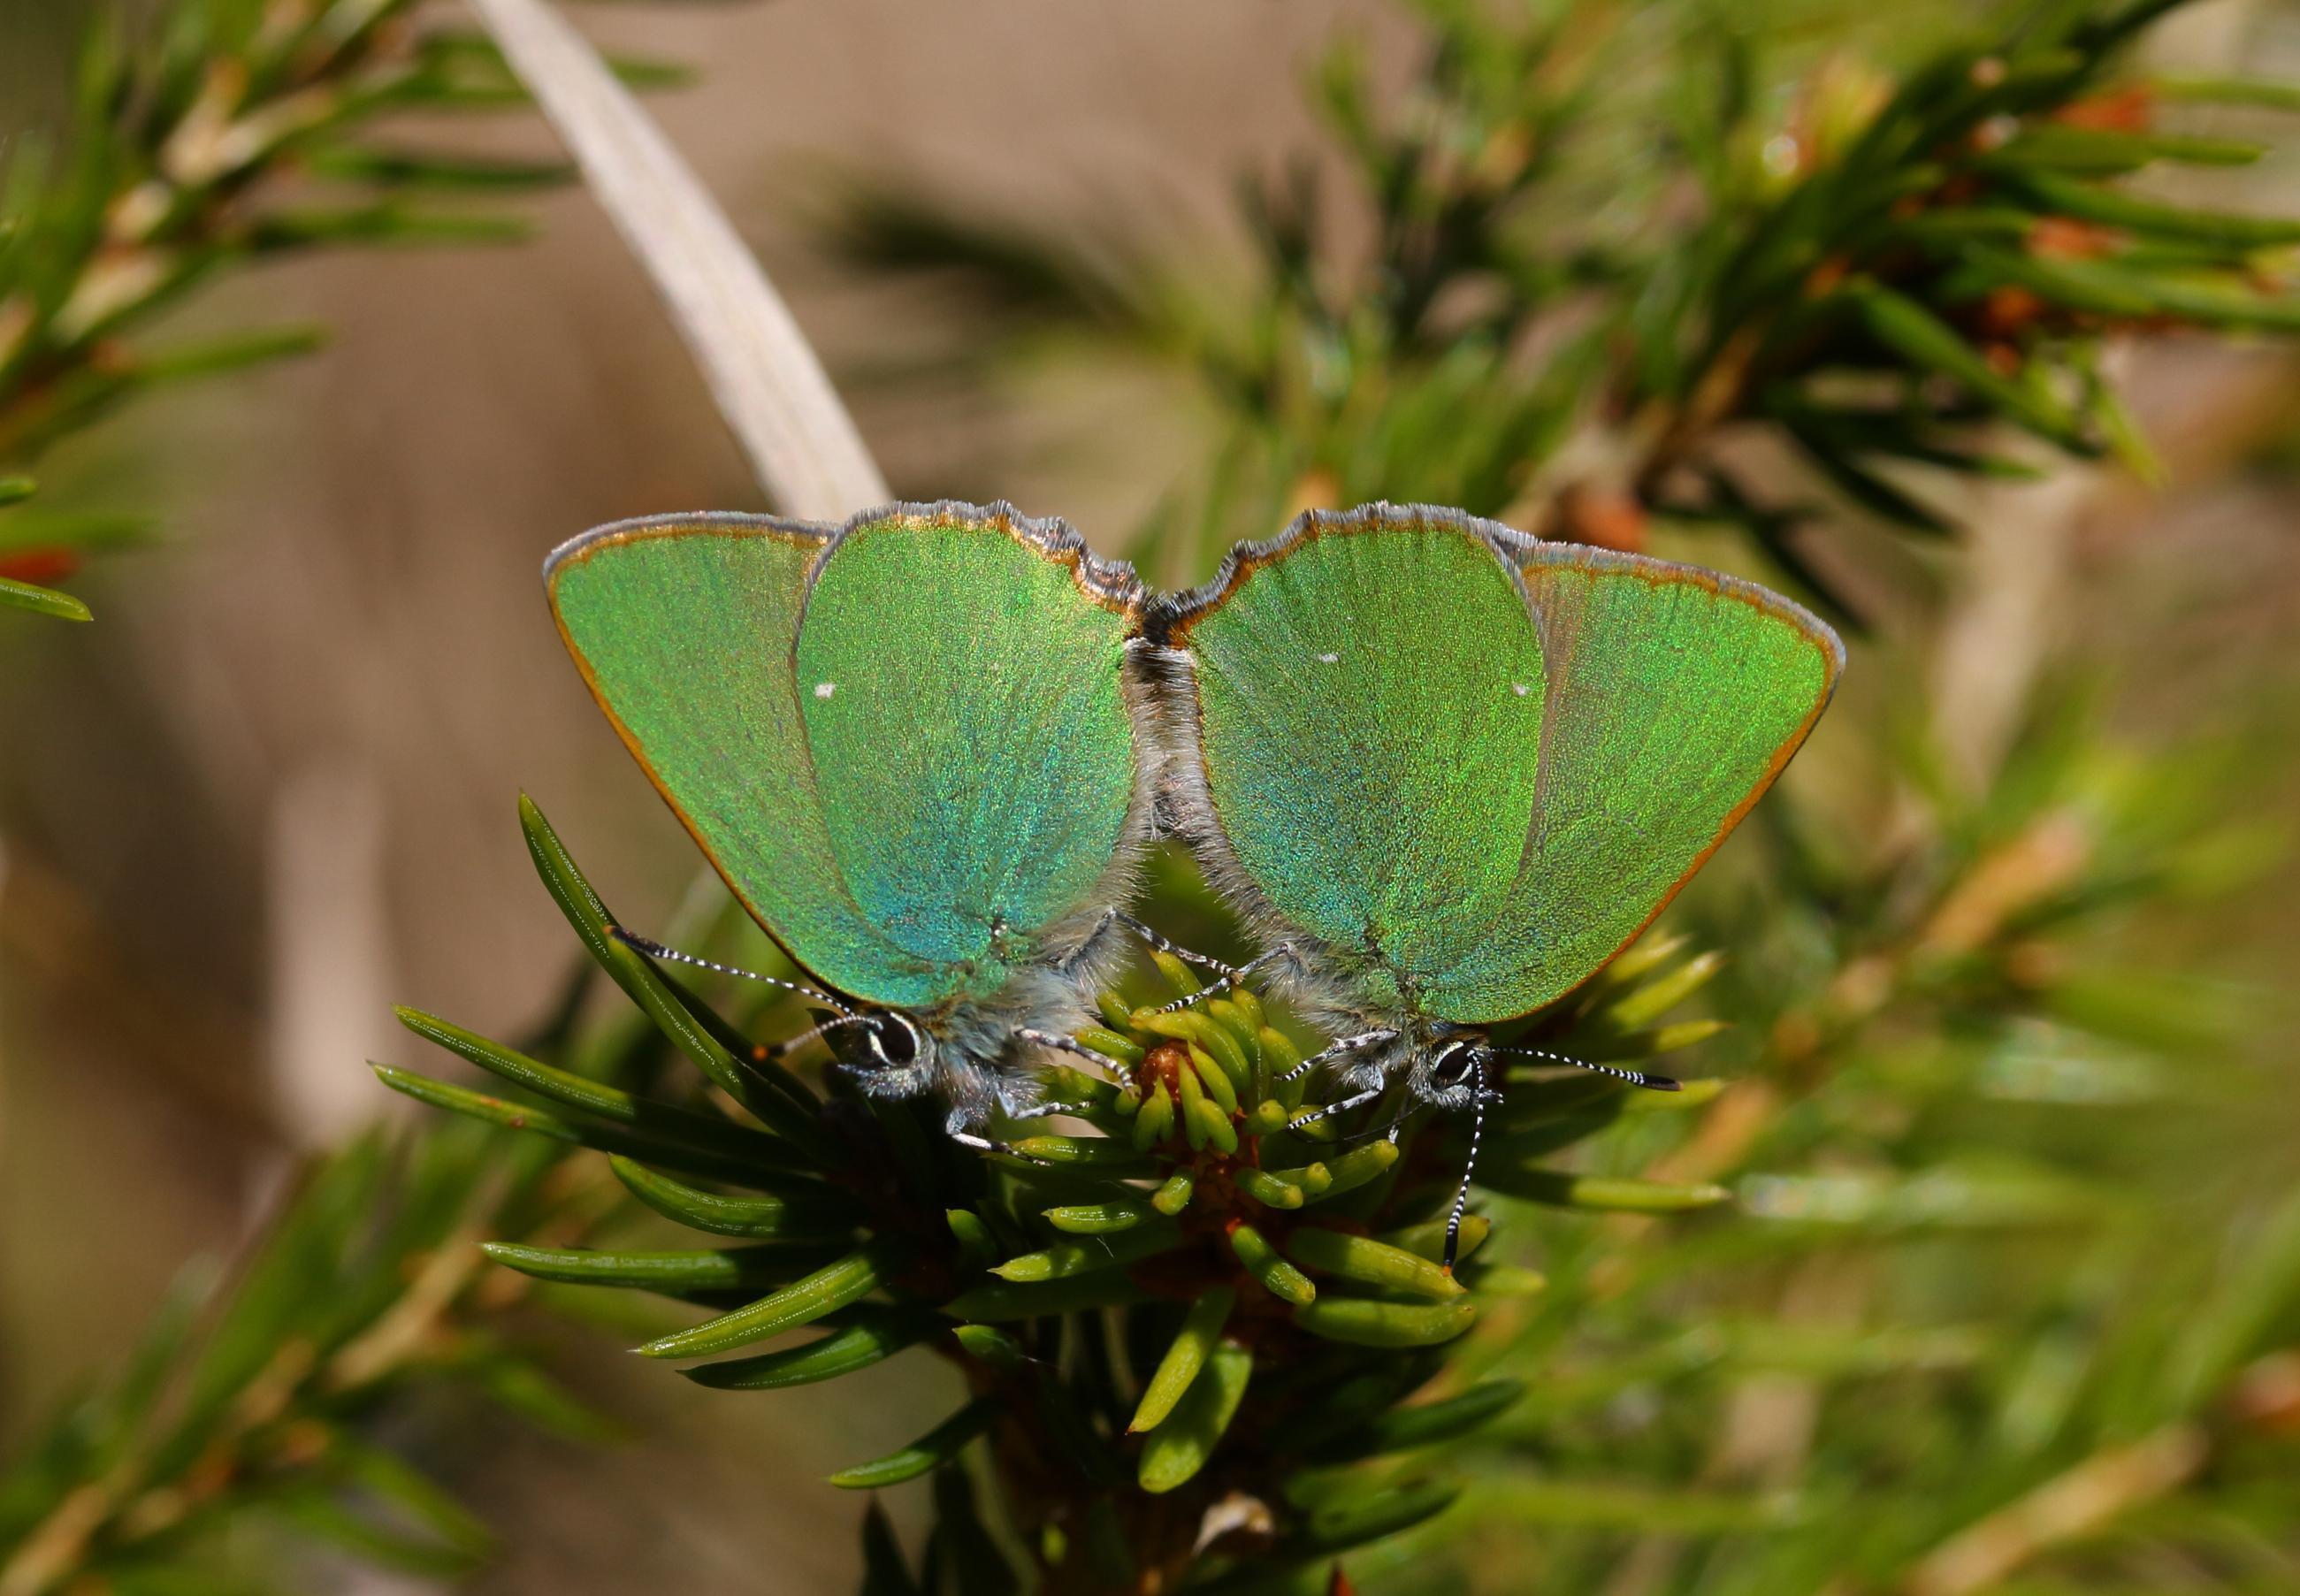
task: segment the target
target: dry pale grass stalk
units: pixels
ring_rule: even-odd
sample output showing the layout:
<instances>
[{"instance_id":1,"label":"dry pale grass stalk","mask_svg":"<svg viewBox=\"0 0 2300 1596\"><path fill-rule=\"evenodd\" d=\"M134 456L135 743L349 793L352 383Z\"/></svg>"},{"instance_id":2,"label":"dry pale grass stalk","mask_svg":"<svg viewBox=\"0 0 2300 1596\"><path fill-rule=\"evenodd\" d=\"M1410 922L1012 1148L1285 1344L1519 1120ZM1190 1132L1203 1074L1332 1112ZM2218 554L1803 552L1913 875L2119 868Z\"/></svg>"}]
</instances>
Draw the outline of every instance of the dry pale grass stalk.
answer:
<instances>
[{"instance_id":1,"label":"dry pale grass stalk","mask_svg":"<svg viewBox=\"0 0 2300 1596\"><path fill-rule=\"evenodd\" d=\"M2204 1462L2210 1446L2203 1430L2191 1424L2169 1425L2129 1446L2101 1451L1951 1538L1918 1564L1902 1583L1901 1596L1969 1596L1994 1586L2042 1550L2096 1533L2126 1510L2168 1494L2186 1482Z\"/></svg>"},{"instance_id":2,"label":"dry pale grass stalk","mask_svg":"<svg viewBox=\"0 0 2300 1596\"><path fill-rule=\"evenodd\" d=\"M819 361L775 289L694 171L582 37L543 0L470 0L472 6L577 160L590 188L654 283L772 503L784 513L813 520L837 520L889 498L885 482Z\"/></svg>"}]
</instances>

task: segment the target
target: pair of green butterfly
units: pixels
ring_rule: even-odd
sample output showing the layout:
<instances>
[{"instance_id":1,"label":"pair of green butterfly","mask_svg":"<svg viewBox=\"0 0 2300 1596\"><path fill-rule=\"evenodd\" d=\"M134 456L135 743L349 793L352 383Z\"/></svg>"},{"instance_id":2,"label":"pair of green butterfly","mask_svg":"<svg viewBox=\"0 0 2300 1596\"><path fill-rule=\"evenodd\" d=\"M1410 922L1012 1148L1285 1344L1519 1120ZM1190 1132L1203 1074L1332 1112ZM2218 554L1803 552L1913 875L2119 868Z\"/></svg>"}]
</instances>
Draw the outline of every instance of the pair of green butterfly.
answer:
<instances>
[{"instance_id":1,"label":"pair of green butterfly","mask_svg":"<svg viewBox=\"0 0 2300 1596\"><path fill-rule=\"evenodd\" d=\"M596 697L660 791L748 910L818 982L862 1090L893 1096L939 1093L954 1135L977 1144L994 1111L1044 1111L1030 1057L1073 1044L1098 979L1140 926L1123 912L1144 849L1160 832L1178 832L1266 951L1254 962L1333 1043L1319 1055L1358 1102L1403 1076L1418 1100L1446 1109L1482 1105L1494 1048L1481 1027L1529 1012L1576 987L1638 935L1774 779L1825 707L1844 661L1839 639L1804 610L1758 586L1704 570L1526 536L1446 509L1384 506L1304 516L1276 540L1237 548L1209 585L1181 596L1155 594L1060 522L951 503L870 511L838 528L734 514L646 519L597 528L554 552L545 574L562 633Z\"/></svg>"}]
</instances>

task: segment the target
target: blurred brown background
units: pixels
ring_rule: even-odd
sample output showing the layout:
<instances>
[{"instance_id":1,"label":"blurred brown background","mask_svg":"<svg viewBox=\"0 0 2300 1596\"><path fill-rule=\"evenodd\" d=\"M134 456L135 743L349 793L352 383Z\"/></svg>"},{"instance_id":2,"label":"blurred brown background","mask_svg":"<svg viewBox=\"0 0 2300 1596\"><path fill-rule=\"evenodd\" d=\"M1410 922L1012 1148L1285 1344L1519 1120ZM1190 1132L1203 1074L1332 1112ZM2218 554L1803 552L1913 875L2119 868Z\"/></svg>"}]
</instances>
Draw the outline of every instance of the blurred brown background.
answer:
<instances>
[{"instance_id":1,"label":"blurred brown background","mask_svg":"<svg viewBox=\"0 0 2300 1596\"><path fill-rule=\"evenodd\" d=\"M692 852L581 690L548 620L537 573L547 549L586 526L646 511L762 506L684 352L600 212L573 187L531 207L539 236L524 247L328 256L224 282L179 317L186 328L309 319L332 334L320 356L157 402L53 456L44 484L54 503L165 509L164 547L113 562L86 586L105 625L0 644L0 770L7 869L0 916L10 980L0 1032L0 1426L15 1437L71 1384L113 1360L186 1257L233 1246L285 1171L290 1149L392 1109L361 1060L417 1061L387 1006L410 1002L490 1033L515 1032L545 1008L574 949L534 877L512 812L518 791L533 793L634 924L661 925L692 875ZM1298 75L1310 49L1348 16L1395 25L1369 4L1054 0L776 0L776 4L572 8L601 43L696 70L696 87L653 97L652 108L753 241L849 396L898 494L995 497L1070 517L1106 549L1121 544L1189 436L1187 416L1129 375L984 406L978 392L888 378L954 330L932 303L846 286L808 241L807 208L839 170L892 169L1022 211L1145 205L1221 247L1233 174L1308 142ZM801 1592L852 1587L852 1525L822 1523L819 1479L854 1451L906 1441L910 1402L874 1403L872 1380L745 1403L631 1375L604 1342L575 1351L592 1393L648 1435L605 1461L510 1433L478 1438L466 1484L515 1550L484 1588ZM38 106L61 99L79 19L73 7L20 0L0 14L0 93ZM538 120L519 114L392 131L462 150L553 154Z\"/></svg>"},{"instance_id":2,"label":"blurred brown background","mask_svg":"<svg viewBox=\"0 0 2300 1596\"><path fill-rule=\"evenodd\" d=\"M760 504L681 348L599 212L573 187L533 207L540 236L526 247L329 257L229 282L187 313L192 325L311 319L333 330L320 356L152 405L58 453L47 480L65 503L166 509L165 547L111 563L86 589L104 626L12 630L0 644L0 934L9 955L0 1025L0 1427L15 1436L76 1377L110 1362L186 1256L233 1246L279 1180L291 1151L388 1109L360 1060L420 1061L387 1006L410 1002L498 1035L534 1018L573 957L563 924L535 882L512 819L515 794L534 794L621 912L642 927L667 919L692 871L692 853L585 695L547 621L536 571L551 545L589 525L642 512ZM763 4L578 8L595 37L701 73L653 108L753 240L846 393L898 494L1011 498L1119 552L1196 437L1189 405L1150 370L1020 378L1004 393L918 375L963 329L931 298L846 283L808 242L805 212L838 168L877 167L1025 214L1149 209L1189 248L1227 248L1232 176L1312 142L1298 78L1311 50L1346 21L1400 42L1398 19L1362 0L776 0ZM909 1404L873 1398L939 1372L904 1365L830 1386L736 1401L632 1370L605 1341L571 1343L580 1384L646 1434L605 1461L517 1434L473 1435L463 1484L512 1548L483 1590L813 1591L852 1586L851 1524L823 1517L820 1475L909 1438ZM2300 514L2279 488L2229 470L2282 435L2293 386L2282 356L2196 345L2148 351L2135 367L2135 397L2181 485L2169 502L2112 483L2033 512L2065 530L2058 549L2105 598L2091 624L2155 627L2179 608L2214 618L2198 649L2225 661L2232 628L2272 650L2300 633ZM39 101L69 60L70 8L22 0L0 14L0 93ZM547 152L540 124L520 115L405 132L457 145ZM2259 7L2203 5L2171 45L2208 57L2258 33Z\"/></svg>"}]
</instances>

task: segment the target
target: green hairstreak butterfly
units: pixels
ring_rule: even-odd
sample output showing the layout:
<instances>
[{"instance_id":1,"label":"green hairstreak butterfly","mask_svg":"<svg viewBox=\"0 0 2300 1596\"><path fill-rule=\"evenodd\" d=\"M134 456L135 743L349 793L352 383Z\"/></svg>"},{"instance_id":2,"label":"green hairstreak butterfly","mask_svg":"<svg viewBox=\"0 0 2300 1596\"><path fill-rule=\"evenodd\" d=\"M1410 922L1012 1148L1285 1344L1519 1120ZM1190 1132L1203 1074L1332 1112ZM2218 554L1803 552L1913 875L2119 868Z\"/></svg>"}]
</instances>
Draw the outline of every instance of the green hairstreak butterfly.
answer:
<instances>
[{"instance_id":1,"label":"green hairstreak butterfly","mask_svg":"<svg viewBox=\"0 0 2300 1596\"><path fill-rule=\"evenodd\" d=\"M1147 623L1170 762L1169 801L1204 871L1265 944L1263 960L1304 1015L1338 1039L1309 1062L1333 1068L1354 1105L1403 1076L1417 1100L1447 1109L1483 1109L1494 1047L1482 1028L1533 1010L1581 985L1650 923L1777 777L1828 703L1845 657L1834 632L1796 604L1749 583L1697 569L1534 537L1449 510L1379 504L1342 515L1312 511L1271 542L1240 546L1207 586L1155 605Z\"/></svg>"},{"instance_id":2,"label":"green hairstreak butterfly","mask_svg":"<svg viewBox=\"0 0 2300 1596\"><path fill-rule=\"evenodd\" d=\"M1095 965L1151 826L1146 708L1124 662L1146 597L1130 568L1100 561L1065 524L950 503L872 510L836 528L742 514L675 516L613 523L571 539L546 561L546 583L562 636L596 698L662 794L748 910L823 987L832 1028L854 1028L857 1084L879 1095L943 1094L954 1134L1034 1102L1021 1050L1081 1024Z\"/></svg>"}]
</instances>

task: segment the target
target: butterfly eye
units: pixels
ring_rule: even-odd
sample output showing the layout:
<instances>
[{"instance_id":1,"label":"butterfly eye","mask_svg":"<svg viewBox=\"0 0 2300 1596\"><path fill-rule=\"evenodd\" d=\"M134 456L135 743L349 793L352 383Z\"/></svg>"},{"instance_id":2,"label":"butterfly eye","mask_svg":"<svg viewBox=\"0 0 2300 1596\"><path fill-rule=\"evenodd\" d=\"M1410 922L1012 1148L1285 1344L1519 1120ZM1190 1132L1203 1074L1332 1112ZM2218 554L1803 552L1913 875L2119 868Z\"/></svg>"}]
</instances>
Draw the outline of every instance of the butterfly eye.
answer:
<instances>
[{"instance_id":1,"label":"butterfly eye","mask_svg":"<svg viewBox=\"0 0 2300 1596\"><path fill-rule=\"evenodd\" d=\"M919 1049L917 1034L910 1024L898 1015L889 1013L879 1017L870 1032L874 1049L889 1066L899 1068L915 1062Z\"/></svg>"},{"instance_id":2,"label":"butterfly eye","mask_svg":"<svg viewBox=\"0 0 2300 1596\"><path fill-rule=\"evenodd\" d=\"M1469 1042L1455 1042L1447 1044L1433 1060L1430 1072L1432 1083L1442 1088L1454 1088L1472 1079L1476 1071L1476 1046Z\"/></svg>"}]
</instances>

